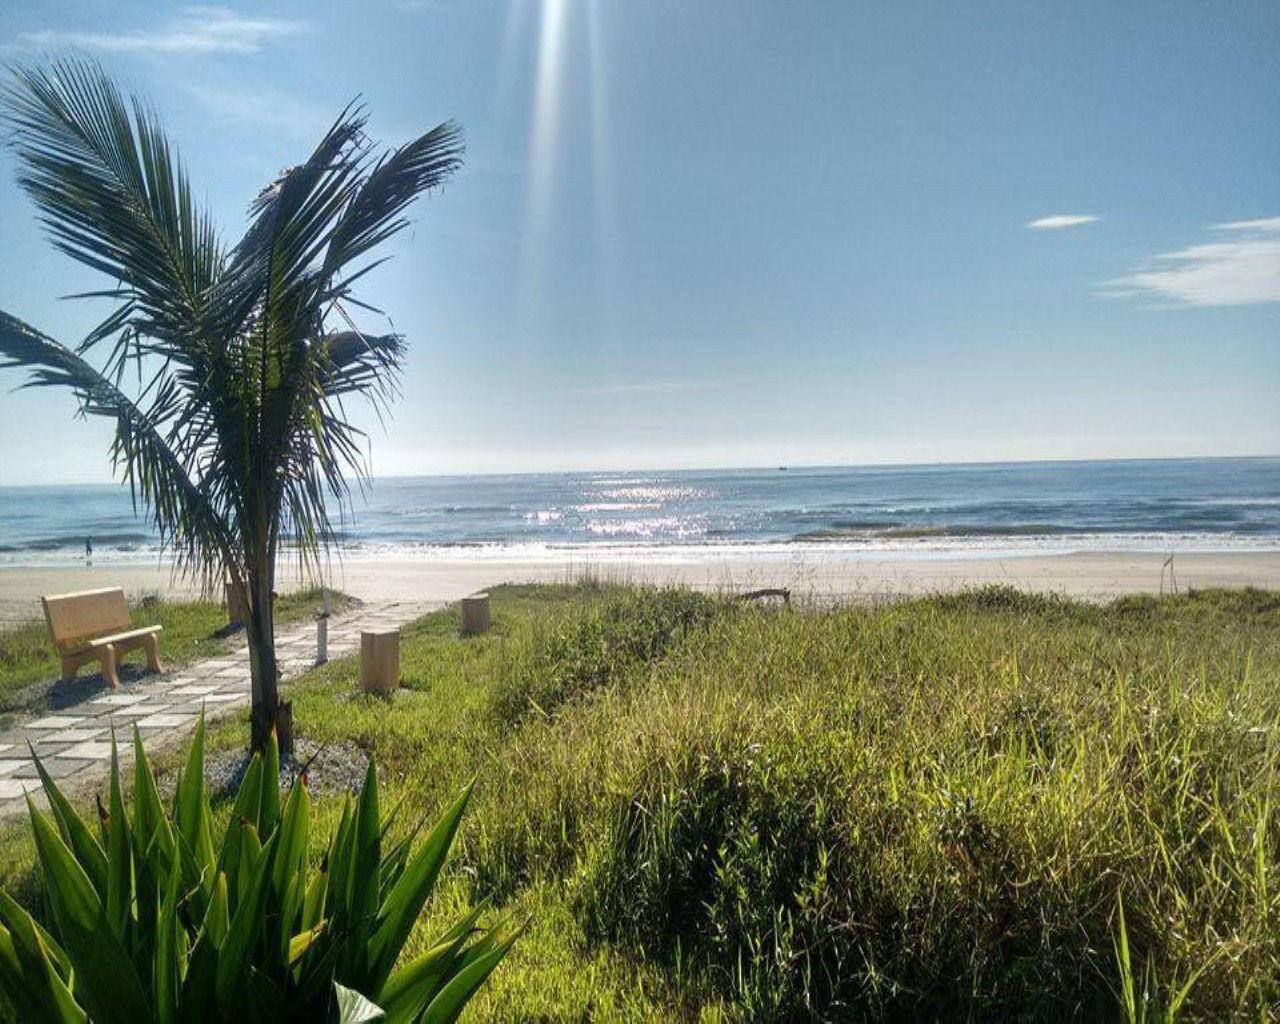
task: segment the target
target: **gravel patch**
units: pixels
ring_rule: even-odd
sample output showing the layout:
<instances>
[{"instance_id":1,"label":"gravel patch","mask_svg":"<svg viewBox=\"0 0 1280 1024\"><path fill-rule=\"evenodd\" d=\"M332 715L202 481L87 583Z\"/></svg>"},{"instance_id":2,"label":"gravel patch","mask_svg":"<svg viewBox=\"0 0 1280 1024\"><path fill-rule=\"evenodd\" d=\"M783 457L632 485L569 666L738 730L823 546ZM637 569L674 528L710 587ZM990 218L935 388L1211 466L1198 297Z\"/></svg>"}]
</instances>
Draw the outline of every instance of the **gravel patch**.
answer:
<instances>
[{"instance_id":1,"label":"gravel patch","mask_svg":"<svg viewBox=\"0 0 1280 1024\"><path fill-rule=\"evenodd\" d=\"M347 741L326 744L322 746L307 738L295 737L295 751L292 756L282 755L280 766L281 789L288 791L302 769L306 768L308 785L312 793L358 792L364 781L369 759L365 751L355 744ZM223 795L234 796L250 761L248 751L232 749L206 755L205 778L213 796Z\"/></svg>"}]
</instances>

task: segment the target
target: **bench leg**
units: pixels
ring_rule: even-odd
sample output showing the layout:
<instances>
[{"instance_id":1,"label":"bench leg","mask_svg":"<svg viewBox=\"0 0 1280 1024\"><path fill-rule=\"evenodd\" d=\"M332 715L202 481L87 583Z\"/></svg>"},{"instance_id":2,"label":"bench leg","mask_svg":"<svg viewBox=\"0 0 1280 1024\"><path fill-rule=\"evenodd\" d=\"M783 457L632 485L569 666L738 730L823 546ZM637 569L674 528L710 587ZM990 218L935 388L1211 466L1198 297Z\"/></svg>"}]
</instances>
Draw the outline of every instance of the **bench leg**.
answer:
<instances>
[{"instance_id":1,"label":"bench leg","mask_svg":"<svg viewBox=\"0 0 1280 1024\"><path fill-rule=\"evenodd\" d=\"M74 681L78 667L76 663L64 658L61 661L61 678L64 683L69 683Z\"/></svg>"},{"instance_id":2,"label":"bench leg","mask_svg":"<svg viewBox=\"0 0 1280 1024\"><path fill-rule=\"evenodd\" d=\"M107 680L112 690L118 689L119 681L117 673L117 655L114 645L107 645L101 649L99 658L101 665L103 677Z\"/></svg>"},{"instance_id":3,"label":"bench leg","mask_svg":"<svg viewBox=\"0 0 1280 1024\"><path fill-rule=\"evenodd\" d=\"M151 672L160 673L164 671L159 658L158 649L158 641L156 635L151 635L145 638L145 647L148 667Z\"/></svg>"}]
</instances>

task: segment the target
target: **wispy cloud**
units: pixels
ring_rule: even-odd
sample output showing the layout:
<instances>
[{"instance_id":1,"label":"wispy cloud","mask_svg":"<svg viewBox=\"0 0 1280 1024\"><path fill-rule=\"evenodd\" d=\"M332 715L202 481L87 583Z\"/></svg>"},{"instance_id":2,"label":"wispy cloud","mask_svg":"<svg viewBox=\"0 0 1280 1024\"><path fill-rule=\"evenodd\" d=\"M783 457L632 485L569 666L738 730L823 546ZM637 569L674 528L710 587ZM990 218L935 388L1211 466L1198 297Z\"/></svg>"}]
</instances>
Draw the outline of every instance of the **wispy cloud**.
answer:
<instances>
[{"instance_id":1,"label":"wispy cloud","mask_svg":"<svg viewBox=\"0 0 1280 1024\"><path fill-rule=\"evenodd\" d=\"M1078 215L1056 214L1043 217L1027 222L1025 226L1032 229L1041 230L1057 230L1090 224L1098 221L1099 217L1095 215Z\"/></svg>"},{"instance_id":2,"label":"wispy cloud","mask_svg":"<svg viewBox=\"0 0 1280 1024\"><path fill-rule=\"evenodd\" d=\"M67 47L99 52L156 55L229 53L238 54L256 53L272 40L298 35L307 29L302 22L262 16L246 16L224 7L196 6L181 9L167 21L154 27L102 32L88 32L52 29L23 35L21 41L28 49L51 49Z\"/></svg>"},{"instance_id":3,"label":"wispy cloud","mask_svg":"<svg viewBox=\"0 0 1280 1024\"><path fill-rule=\"evenodd\" d=\"M1108 294L1155 296L1185 306L1225 306L1280 302L1280 217L1221 223L1210 228L1219 236L1213 241L1156 255L1147 266L1115 280L1103 283Z\"/></svg>"}]
</instances>

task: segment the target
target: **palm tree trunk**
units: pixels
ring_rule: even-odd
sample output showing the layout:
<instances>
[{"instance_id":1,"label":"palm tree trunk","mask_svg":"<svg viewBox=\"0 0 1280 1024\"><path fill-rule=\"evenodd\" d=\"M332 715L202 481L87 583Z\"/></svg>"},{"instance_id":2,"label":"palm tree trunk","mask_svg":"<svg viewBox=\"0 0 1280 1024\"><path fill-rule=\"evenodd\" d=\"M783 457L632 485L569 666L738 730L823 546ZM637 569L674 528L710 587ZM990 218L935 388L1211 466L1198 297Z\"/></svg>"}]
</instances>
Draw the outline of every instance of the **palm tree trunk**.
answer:
<instances>
[{"instance_id":1,"label":"palm tree trunk","mask_svg":"<svg viewBox=\"0 0 1280 1024\"><path fill-rule=\"evenodd\" d=\"M292 735L291 708L279 700L279 673L274 640L274 557L265 557L258 571L251 574L248 582L250 613L246 628L250 657L252 702L251 713L251 750L265 751L271 736L275 731L280 751L284 753L292 751Z\"/></svg>"},{"instance_id":2,"label":"palm tree trunk","mask_svg":"<svg viewBox=\"0 0 1280 1024\"><path fill-rule=\"evenodd\" d=\"M249 581L249 620L246 625L250 661L252 705L251 716L251 750L264 750L275 725L278 714L278 671L274 643L274 628L269 583L264 573Z\"/></svg>"}]
</instances>

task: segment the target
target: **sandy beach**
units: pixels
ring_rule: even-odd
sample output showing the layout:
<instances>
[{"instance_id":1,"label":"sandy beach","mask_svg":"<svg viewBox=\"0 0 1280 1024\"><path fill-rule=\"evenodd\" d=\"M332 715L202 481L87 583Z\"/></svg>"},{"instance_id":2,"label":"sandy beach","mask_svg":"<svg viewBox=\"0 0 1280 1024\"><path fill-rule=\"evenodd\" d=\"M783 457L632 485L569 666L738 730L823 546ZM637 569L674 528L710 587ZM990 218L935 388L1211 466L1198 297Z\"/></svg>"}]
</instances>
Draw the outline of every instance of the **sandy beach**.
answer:
<instances>
[{"instance_id":1,"label":"sandy beach","mask_svg":"<svg viewBox=\"0 0 1280 1024\"><path fill-rule=\"evenodd\" d=\"M589 572L607 578L653 583L679 583L704 589L745 590L764 587L786 587L802 598L862 600L881 599L994 583L1100 601L1129 593L1158 593L1171 585L1164 554L1148 552L1073 553L1019 557L967 557L893 558L832 553L819 558L770 556L741 552L731 556L634 558L625 560L576 556L560 560L450 559L352 559L333 566L331 585L367 601L447 602L502 582L561 582ZM166 565L124 564L57 567L0 567L0 623L12 624L40 617L39 595L121 585L133 599L146 595L193 596L198 590L188 582L174 578ZM1280 587L1280 551L1256 552L1199 552L1176 555L1173 568L1177 587ZM297 573L283 572L281 587L297 586Z\"/></svg>"}]
</instances>

